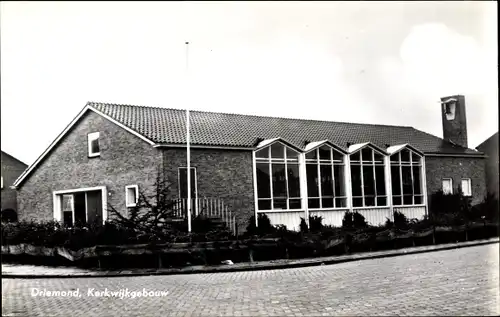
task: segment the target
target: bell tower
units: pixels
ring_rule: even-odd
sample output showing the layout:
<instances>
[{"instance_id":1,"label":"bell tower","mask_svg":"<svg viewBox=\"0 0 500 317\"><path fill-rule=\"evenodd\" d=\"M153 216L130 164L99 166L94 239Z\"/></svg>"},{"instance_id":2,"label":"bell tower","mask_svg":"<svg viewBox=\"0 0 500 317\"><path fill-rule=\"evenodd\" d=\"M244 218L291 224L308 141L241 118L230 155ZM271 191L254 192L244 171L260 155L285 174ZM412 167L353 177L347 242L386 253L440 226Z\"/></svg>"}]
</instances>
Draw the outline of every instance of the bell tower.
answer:
<instances>
[{"instance_id":1,"label":"bell tower","mask_svg":"<svg viewBox=\"0 0 500 317\"><path fill-rule=\"evenodd\" d=\"M462 147L468 147L467 134L467 129L465 105L465 98L461 95L456 95L452 96L441 98L441 107L443 131L443 139L444 139Z\"/></svg>"}]
</instances>

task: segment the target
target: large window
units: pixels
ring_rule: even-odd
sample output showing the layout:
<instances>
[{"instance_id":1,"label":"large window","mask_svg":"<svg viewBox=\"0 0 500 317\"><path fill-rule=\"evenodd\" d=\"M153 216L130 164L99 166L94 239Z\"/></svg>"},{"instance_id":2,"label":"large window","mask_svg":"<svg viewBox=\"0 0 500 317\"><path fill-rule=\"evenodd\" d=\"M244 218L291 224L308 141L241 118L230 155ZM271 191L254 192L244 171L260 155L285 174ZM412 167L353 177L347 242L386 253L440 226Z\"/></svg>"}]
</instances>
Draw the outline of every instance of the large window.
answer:
<instances>
[{"instance_id":1,"label":"large window","mask_svg":"<svg viewBox=\"0 0 500 317\"><path fill-rule=\"evenodd\" d=\"M387 206L387 196L385 184L384 156L381 154L368 147L366 147L355 153L351 154L350 158L351 162L351 174L353 207L383 206Z\"/></svg>"},{"instance_id":2,"label":"large window","mask_svg":"<svg viewBox=\"0 0 500 317\"><path fill-rule=\"evenodd\" d=\"M346 197L344 173L344 166L343 155L335 150L328 146L322 146L310 152L305 155L306 161L307 188L308 190L308 208L333 208L346 207Z\"/></svg>"},{"instance_id":3,"label":"large window","mask_svg":"<svg viewBox=\"0 0 500 317\"><path fill-rule=\"evenodd\" d=\"M301 209L299 170L299 153L280 143L277 142L269 146L256 152L257 193L258 199L258 210L264 210L295 209Z\"/></svg>"},{"instance_id":4,"label":"large window","mask_svg":"<svg viewBox=\"0 0 500 317\"><path fill-rule=\"evenodd\" d=\"M422 176L422 157L415 152L405 148L399 152L392 155L390 159L391 163L392 192L393 198L393 205L397 206L404 205L414 205L423 204Z\"/></svg>"}]
</instances>

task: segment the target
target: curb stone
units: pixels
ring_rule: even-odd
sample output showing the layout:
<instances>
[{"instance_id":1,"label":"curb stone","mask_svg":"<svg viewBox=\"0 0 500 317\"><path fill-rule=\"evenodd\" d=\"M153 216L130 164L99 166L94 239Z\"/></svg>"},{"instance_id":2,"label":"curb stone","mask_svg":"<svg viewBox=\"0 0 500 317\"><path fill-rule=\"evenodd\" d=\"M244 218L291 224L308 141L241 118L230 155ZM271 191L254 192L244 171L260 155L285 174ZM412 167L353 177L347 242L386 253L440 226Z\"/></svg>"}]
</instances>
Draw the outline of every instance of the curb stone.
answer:
<instances>
[{"instance_id":1,"label":"curb stone","mask_svg":"<svg viewBox=\"0 0 500 317\"><path fill-rule=\"evenodd\" d=\"M176 269L143 269L139 271L128 270L112 271L97 271L85 273L47 274L14 274L2 272L1 277L6 278L36 279L45 278L85 278L108 277L122 277L145 276L168 275L232 272L283 269L336 264L357 261L424 253L448 250L499 243L499 237L491 239L429 246L415 247L394 250L360 253L349 255L302 259L292 260L278 260L261 262L234 264L236 265L212 266L195 266Z\"/></svg>"}]
</instances>

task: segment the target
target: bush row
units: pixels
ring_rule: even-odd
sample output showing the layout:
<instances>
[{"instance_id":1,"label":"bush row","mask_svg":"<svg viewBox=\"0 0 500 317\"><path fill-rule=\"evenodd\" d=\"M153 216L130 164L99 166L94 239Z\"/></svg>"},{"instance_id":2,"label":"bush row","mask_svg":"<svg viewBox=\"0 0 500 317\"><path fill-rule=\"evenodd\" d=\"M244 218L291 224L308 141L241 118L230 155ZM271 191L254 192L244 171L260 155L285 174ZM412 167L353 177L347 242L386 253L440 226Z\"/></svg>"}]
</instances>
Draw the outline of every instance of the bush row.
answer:
<instances>
[{"instance_id":1,"label":"bush row","mask_svg":"<svg viewBox=\"0 0 500 317\"><path fill-rule=\"evenodd\" d=\"M115 222L107 222L103 225L77 226L70 228L61 226L60 222L54 221L39 222L31 221L25 221L5 223L1 224L2 245L15 245L23 243L37 246L56 247L64 247L73 250L77 250L98 245L105 245L156 244L190 242L222 241L233 240L233 234L227 230L216 228L209 220L202 217L193 219L192 226L194 232L188 233L181 227L185 226L182 223L175 228L171 227L160 228L152 232L145 231L127 227Z\"/></svg>"}]
</instances>

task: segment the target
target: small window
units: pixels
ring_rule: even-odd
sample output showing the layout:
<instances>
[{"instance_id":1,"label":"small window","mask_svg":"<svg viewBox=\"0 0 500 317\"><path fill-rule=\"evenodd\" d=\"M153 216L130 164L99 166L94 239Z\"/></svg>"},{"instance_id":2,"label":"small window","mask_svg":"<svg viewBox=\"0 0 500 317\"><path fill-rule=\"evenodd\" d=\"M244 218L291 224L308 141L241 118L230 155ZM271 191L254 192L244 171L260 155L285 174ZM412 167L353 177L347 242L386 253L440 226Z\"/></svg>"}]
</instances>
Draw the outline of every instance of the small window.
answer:
<instances>
[{"instance_id":1,"label":"small window","mask_svg":"<svg viewBox=\"0 0 500 317\"><path fill-rule=\"evenodd\" d=\"M88 155L89 157L93 157L100 156L99 137L99 132L96 132L88 134Z\"/></svg>"},{"instance_id":2,"label":"small window","mask_svg":"<svg viewBox=\"0 0 500 317\"><path fill-rule=\"evenodd\" d=\"M461 189L464 196L472 196L471 185L471 180L469 179L462 179L461 182Z\"/></svg>"},{"instance_id":3,"label":"small window","mask_svg":"<svg viewBox=\"0 0 500 317\"><path fill-rule=\"evenodd\" d=\"M136 185L129 185L131 186L126 186L126 207L135 207L137 203L138 199L138 186Z\"/></svg>"},{"instance_id":4,"label":"small window","mask_svg":"<svg viewBox=\"0 0 500 317\"><path fill-rule=\"evenodd\" d=\"M451 178L444 178L442 181L442 189L444 194L451 194L453 193L452 180Z\"/></svg>"}]
</instances>

